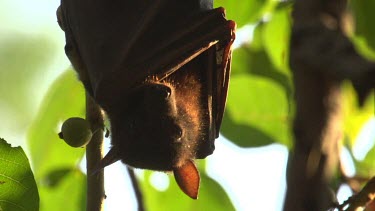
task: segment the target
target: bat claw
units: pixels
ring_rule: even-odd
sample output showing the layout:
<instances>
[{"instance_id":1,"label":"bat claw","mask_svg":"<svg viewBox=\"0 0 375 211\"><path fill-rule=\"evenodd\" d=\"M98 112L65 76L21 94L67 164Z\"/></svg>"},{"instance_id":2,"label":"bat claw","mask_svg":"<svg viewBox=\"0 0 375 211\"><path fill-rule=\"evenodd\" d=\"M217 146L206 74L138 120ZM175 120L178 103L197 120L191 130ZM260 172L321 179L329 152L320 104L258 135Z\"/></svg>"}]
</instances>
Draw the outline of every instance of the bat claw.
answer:
<instances>
[{"instance_id":1,"label":"bat claw","mask_svg":"<svg viewBox=\"0 0 375 211\"><path fill-rule=\"evenodd\" d=\"M117 149L117 148L114 147L110 149L110 150L106 155L94 168L90 174L90 175L94 175L98 173L100 171L104 169L104 167L105 167L119 160L120 160L119 153Z\"/></svg>"}]
</instances>

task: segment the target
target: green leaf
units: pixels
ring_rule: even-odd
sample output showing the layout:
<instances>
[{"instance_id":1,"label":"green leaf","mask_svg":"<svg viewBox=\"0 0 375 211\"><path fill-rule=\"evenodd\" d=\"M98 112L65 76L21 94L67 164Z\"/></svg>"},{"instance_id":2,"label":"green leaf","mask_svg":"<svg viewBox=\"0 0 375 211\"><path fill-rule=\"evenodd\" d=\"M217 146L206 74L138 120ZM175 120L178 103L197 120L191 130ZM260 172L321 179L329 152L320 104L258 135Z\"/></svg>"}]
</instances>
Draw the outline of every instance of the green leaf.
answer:
<instances>
[{"instance_id":1,"label":"green leaf","mask_svg":"<svg viewBox=\"0 0 375 211\"><path fill-rule=\"evenodd\" d=\"M263 50L264 46L263 45L263 37L264 25L265 23L263 22L261 22L257 24L254 29L251 42L250 44L250 48L254 51L259 51Z\"/></svg>"},{"instance_id":2,"label":"green leaf","mask_svg":"<svg viewBox=\"0 0 375 211\"><path fill-rule=\"evenodd\" d=\"M290 72L283 72L275 68L273 64L271 63L269 58L265 51L259 49L255 50L251 47L247 46L244 46L235 50L233 53L232 69L231 78L237 74L250 74L265 77L279 84L284 89L287 94L288 99L292 100L292 91L293 89L291 83L291 76Z\"/></svg>"},{"instance_id":3,"label":"green leaf","mask_svg":"<svg viewBox=\"0 0 375 211\"><path fill-rule=\"evenodd\" d=\"M371 26L373 26L373 21L375 18L375 12L374 14L375 6L375 1L371 0L362 0L358 1L350 1L350 5L351 5L354 12L354 16L356 24L356 34L361 37L364 37L367 41L368 45L373 49L375 49L375 28Z\"/></svg>"},{"instance_id":4,"label":"green leaf","mask_svg":"<svg viewBox=\"0 0 375 211\"><path fill-rule=\"evenodd\" d=\"M352 41L357 51L366 58L370 60L375 60L375 48L371 48L368 44L366 39L363 37L358 36L354 36L353 38L352 36Z\"/></svg>"},{"instance_id":5,"label":"green leaf","mask_svg":"<svg viewBox=\"0 0 375 211\"><path fill-rule=\"evenodd\" d=\"M276 6L278 2L274 0L247 0L239 2L237 1L225 1L215 1L215 8L220 6L226 8L226 14L227 19L234 20L239 28L246 24L252 24L258 21L266 14L271 12Z\"/></svg>"},{"instance_id":6,"label":"green leaf","mask_svg":"<svg viewBox=\"0 0 375 211\"><path fill-rule=\"evenodd\" d=\"M246 74L236 75L232 77L228 97L227 107L225 113L221 129L221 133L227 138L239 146L246 147L262 146L276 142L290 146L291 144L291 132L289 126L290 122L289 115L289 106L286 93L282 88L270 80L261 77L253 76Z\"/></svg>"},{"instance_id":7,"label":"green leaf","mask_svg":"<svg viewBox=\"0 0 375 211\"><path fill-rule=\"evenodd\" d=\"M375 149L374 145L370 151L368 151L368 152L364 159L365 160L359 161L354 159L354 161L356 168L356 175L360 177L369 178L373 177L375 173Z\"/></svg>"},{"instance_id":8,"label":"green leaf","mask_svg":"<svg viewBox=\"0 0 375 211\"><path fill-rule=\"evenodd\" d=\"M206 175L204 171L200 173L201 179L201 186L199 191L198 200L194 200L185 195L180 189L176 183L172 175L169 176L170 183L169 187L166 191L160 192L153 187L149 181L151 176L155 172L149 171L144 171L144 176L141 186L145 197L146 207L153 211L175 210L184 211L207 211L224 210L229 211L234 209L233 205L228 196L222 187L215 181Z\"/></svg>"},{"instance_id":9,"label":"green leaf","mask_svg":"<svg viewBox=\"0 0 375 211\"><path fill-rule=\"evenodd\" d=\"M34 177L33 173L32 173L28 159L26 155L21 147L13 147L4 140L0 138L0 210L9 211L39 211L39 196L38 191Z\"/></svg>"},{"instance_id":10,"label":"green leaf","mask_svg":"<svg viewBox=\"0 0 375 211\"><path fill-rule=\"evenodd\" d=\"M56 185L52 186L41 184L39 187L41 199L41 205L40 211L81 211L86 210L86 176L80 170L76 169L76 170L72 169L71 171L67 172L64 176Z\"/></svg>"},{"instance_id":11,"label":"green leaf","mask_svg":"<svg viewBox=\"0 0 375 211\"><path fill-rule=\"evenodd\" d=\"M77 78L74 71L70 70L61 75L54 83L45 97L39 112L29 130L28 139L32 163L38 179L51 171L61 167L71 167L77 165L84 154L84 148L73 148L69 146L62 140L58 136L62 122L70 117L83 117L85 108L84 104L85 100L84 90Z\"/></svg>"},{"instance_id":12,"label":"green leaf","mask_svg":"<svg viewBox=\"0 0 375 211\"><path fill-rule=\"evenodd\" d=\"M361 109L358 105L358 101L357 96L354 89L351 84L345 83L343 86L343 101L342 105L343 109L344 129L345 134L349 139L349 143L351 148L353 146L360 131L366 122L367 122L373 117L374 113L374 93L372 93L367 99L363 107Z\"/></svg>"},{"instance_id":13,"label":"green leaf","mask_svg":"<svg viewBox=\"0 0 375 211\"><path fill-rule=\"evenodd\" d=\"M289 57L289 45L291 24L290 15L290 9L286 7L272 12L272 16L270 21L264 24L263 34L263 44L268 55L272 63L277 69L285 72L289 72L289 67L288 63Z\"/></svg>"},{"instance_id":14,"label":"green leaf","mask_svg":"<svg viewBox=\"0 0 375 211\"><path fill-rule=\"evenodd\" d=\"M220 6L225 8L226 10L226 15L227 19L236 21L238 27L242 27L242 26L251 22L256 22L254 21L258 19L261 14L261 9L265 3L265 1L263 0L245 0L247 1L242 1L240 5L237 1L214 1L215 3L215 7L216 7Z\"/></svg>"},{"instance_id":15,"label":"green leaf","mask_svg":"<svg viewBox=\"0 0 375 211\"><path fill-rule=\"evenodd\" d=\"M343 115L344 133L347 141L345 143L349 145L349 149L352 149L358 139L356 139L366 123L373 117L374 113L374 98L375 100L374 92L371 93L361 108L358 105L358 99L355 91L352 85L348 82L343 84L343 100L342 105ZM353 159L356 169L356 175L362 177L368 178L372 177L375 173L375 146L367 146L370 148L367 153L364 159L360 161L355 159Z\"/></svg>"}]
</instances>

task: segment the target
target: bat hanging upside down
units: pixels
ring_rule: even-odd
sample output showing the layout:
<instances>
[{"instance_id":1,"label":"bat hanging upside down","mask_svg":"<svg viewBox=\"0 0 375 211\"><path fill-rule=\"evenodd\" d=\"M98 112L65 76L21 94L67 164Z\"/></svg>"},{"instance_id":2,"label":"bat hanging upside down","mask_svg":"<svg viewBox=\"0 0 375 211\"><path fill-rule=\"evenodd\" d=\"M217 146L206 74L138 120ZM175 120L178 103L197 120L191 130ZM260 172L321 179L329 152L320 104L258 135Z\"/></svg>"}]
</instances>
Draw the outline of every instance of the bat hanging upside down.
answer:
<instances>
[{"instance_id":1,"label":"bat hanging upside down","mask_svg":"<svg viewBox=\"0 0 375 211\"><path fill-rule=\"evenodd\" d=\"M223 8L213 9L213 0L114 0L110 1L62 0L57 12L59 25L64 30L66 39L65 51L84 85L86 90L107 114L111 125L111 140L112 148L99 164L98 170L119 160L132 167L162 171L173 171L176 180L182 191L192 198L197 199L200 179L198 171L194 163L194 159L202 159L214 152L214 140L218 137L226 100L230 72L231 46L234 40L235 22L226 20Z\"/></svg>"}]
</instances>

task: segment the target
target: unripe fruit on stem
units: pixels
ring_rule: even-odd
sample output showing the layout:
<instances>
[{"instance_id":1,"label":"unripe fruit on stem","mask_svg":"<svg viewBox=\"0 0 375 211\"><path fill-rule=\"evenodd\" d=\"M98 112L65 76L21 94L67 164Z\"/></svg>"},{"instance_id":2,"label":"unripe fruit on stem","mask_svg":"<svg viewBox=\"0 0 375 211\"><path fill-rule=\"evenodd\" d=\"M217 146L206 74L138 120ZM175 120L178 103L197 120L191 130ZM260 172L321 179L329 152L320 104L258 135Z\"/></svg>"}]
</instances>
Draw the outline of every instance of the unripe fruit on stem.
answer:
<instances>
[{"instance_id":1,"label":"unripe fruit on stem","mask_svg":"<svg viewBox=\"0 0 375 211\"><path fill-rule=\"evenodd\" d=\"M90 125L88 121L82 118L77 117L73 117L68 119L62 124L61 131L59 134L59 137L64 140L67 144L73 147L83 147L87 145L91 139L93 133L92 132L90 128Z\"/></svg>"}]
</instances>

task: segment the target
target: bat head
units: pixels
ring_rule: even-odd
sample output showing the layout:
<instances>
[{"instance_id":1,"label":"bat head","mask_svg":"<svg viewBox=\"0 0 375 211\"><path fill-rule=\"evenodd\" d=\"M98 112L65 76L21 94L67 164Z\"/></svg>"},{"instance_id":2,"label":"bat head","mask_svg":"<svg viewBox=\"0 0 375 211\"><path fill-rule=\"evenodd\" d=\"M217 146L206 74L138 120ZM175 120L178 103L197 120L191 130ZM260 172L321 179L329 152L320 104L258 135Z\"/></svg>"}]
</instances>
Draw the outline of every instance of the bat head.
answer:
<instances>
[{"instance_id":1,"label":"bat head","mask_svg":"<svg viewBox=\"0 0 375 211\"><path fill-rule=\"evenodd\" d=\"M102 160L96 170L99 170L110 164L119 160L128 165L137 168L147 169L161 171L173 171L176 180L181 189L190 197L196 199L198 194L199 184L200 177L193 160L196 158L196 154L199 147L198 144L205 136L203 133L204 129L202 122L203 109L201 101L201 85L197 75L189 74L176 74L163 81L159 81L152 78L147 80L135 89L123 99L116 102L117 106L107 111L111 124L112 146L110 151Z\"/></svg>"},{"instance_id":2,"label":"bat head","mask_svg":"<svg viewBox=\"0 0 375 211\"><path fill-rule=\"evenodd\" d=\"M117 108L112 110L116 112L107 114L111 121L112 145L110 160L105 162L105 166L119 160L133 167L147 169L163 171L171 171L176 167L184 165L187 160L194 160L197 148L197 144L200 138L200 120L199 97L194 95L200 93L194 93L194 89L200 88L195 83L193 88L182 87L172 81L166 81L158 82L154 80L147 80L132 92L124 101L119 103Z\"/></svg>"}]
</instances>

